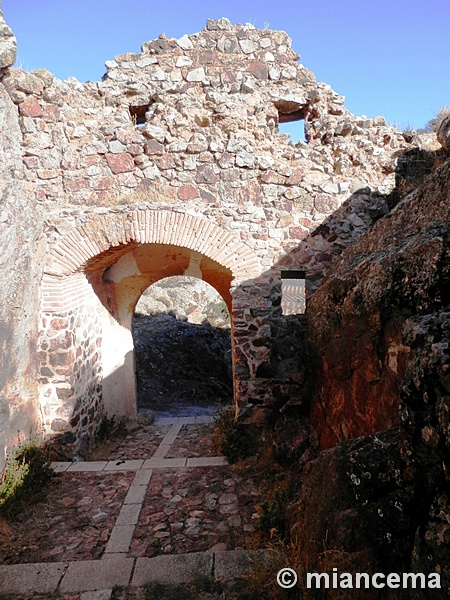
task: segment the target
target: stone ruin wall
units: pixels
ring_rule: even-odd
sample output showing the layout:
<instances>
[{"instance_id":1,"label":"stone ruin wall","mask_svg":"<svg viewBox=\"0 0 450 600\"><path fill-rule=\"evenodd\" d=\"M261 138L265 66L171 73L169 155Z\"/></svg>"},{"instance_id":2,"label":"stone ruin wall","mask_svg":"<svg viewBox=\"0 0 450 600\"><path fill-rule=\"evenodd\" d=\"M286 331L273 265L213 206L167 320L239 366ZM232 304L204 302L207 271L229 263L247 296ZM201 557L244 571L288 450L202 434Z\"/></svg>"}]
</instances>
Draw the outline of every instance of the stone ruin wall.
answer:
<instances>
[{"instance_id":1,"label":"stone ruin wall","mask_svg":"<svg viewBox=\"0 0 450 600\"><path fill-rule=\"evenodd\" d=\"M30 209L28 222L35 239L41 238L46 252L29 252L36 278L30 285L34 295L40 287L39 386L41 417L47 435L72 428L81 436L95 428L99 416L116 409L104 405L108 377L123 366L117 356L105 367L104 348L123 344L130 359L129 317L142 290L162 275L158 272L126 271L133 293L125 302L120 283L105 282L103 274L116 264L126 268L124 255L146 243L189 248L190 255L180 255L176 274L187 273L193 265L229 302L233 325L235 391L239 405L271 403L274 389L288 398L301 382L294 371L299 369L294 345L288 358L277 350L287 330L280 309L280 269L305 270L308 299L314 293L336 257L390 208L386 199L395 188L397 161L412 145L382 118L355 117L344 107L344 99L300 64L287 33L231 24L227 19L207 22L206 30L176 40L164 36L143 45L141 54L123 54L106 63L107 71L101 82L80 83L72 77L62 82L43 69L27 73L19 69L5 68L1 86L15 123L9 123L23 160L13 175ZM303 119L307 142L292 143L278 132L278 123ZM200 240L202 230L227 248L215 262L214 240ZM170 227L173 220L179 233L170 236Z\"/></svg>"}]
</instances>

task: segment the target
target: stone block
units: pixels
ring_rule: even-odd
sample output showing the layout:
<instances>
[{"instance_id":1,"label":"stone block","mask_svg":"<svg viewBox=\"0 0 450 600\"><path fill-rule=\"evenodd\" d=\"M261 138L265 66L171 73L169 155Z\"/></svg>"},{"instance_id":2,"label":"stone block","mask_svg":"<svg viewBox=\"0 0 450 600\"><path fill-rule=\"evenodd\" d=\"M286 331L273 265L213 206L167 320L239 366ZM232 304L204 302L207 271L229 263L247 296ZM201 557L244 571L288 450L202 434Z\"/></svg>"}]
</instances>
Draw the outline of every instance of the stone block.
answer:
<instances>
[{"instance_id":1,"label":"stone block","mask_svg":"<svg viewBox=\"0 0 450 600\"><path fill-rule=\"evenodd\" d=\"M194 579L199 576L209 577L212 575L213 563L213 554L197 552L188 554L160 556L152 558L139 558L137 559L132 581L132 585L137 586L142 586L151 582L171 583L176 584L183 583Z\"/></svg>"},{"instance_id":2,"label":"stone block","mask_svg":"<svg viewBox=\"0 0 450 600\"><path fill-rule=\"evenodd\" d=\"M126 557L112 559L71 562L60 586L60 591L64 593L69 592L76 592L93 591L111 589L115 586L124 586L128 585L130 579L134 560Z\"/></svg>"},{"instance_id":3,"label":"stone block","mask_svg":"<svg viewBox=\"0 0 450 600\"><path fill-rule=\"evenodd\" d=\"M48 594L53 592L57 589L59 582L67 567L66 563L52 563L48 564L40 563L33 564L5 565L0 565L0 593L11 594Z\"/></svg>"}]
</instances>

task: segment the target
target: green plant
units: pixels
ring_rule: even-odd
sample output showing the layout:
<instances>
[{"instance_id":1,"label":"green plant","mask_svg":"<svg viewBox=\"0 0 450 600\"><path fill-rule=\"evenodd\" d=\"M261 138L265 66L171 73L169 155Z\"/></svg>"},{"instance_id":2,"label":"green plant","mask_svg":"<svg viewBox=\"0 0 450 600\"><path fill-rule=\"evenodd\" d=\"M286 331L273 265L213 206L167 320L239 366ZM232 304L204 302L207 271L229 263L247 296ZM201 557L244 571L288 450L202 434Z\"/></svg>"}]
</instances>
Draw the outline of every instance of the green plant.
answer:
<instances>
[{"instance_id":1,"label":"green plant","mask_svg":"<svg viewBox=\"0 0 450 600\"><path fill-rule=\"evenodd\" d=\"M14 517L27 505L37 502L44 497L47 484L54 475L45 457L44 449L36 445L36 441L31 440L21 445L8 456L4 469L0 476L0 512L5 516Z\"/></svg>"},{"instance_id":2,"label":"green plant","mask_svg":"<svg viewBox=\"0 0 450 600\"><path fill-rule=\"evenodd\" d=\"M258 453L258 435L254 428L250 425L244 424L236 421L232 415L231 411L224 411L216 422L213 438L214 445L227 459L229 464L233 464L242 459L248 458Z\"/></svg>"}]
</instances>

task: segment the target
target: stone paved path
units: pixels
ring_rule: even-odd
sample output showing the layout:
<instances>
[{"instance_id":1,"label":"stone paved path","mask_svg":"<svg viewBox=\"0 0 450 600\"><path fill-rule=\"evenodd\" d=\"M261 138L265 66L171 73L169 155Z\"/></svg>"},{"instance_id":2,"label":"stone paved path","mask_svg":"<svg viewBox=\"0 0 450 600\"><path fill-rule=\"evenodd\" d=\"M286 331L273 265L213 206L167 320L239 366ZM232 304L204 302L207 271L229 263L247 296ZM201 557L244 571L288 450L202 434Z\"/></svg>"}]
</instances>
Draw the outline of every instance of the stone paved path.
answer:
<instances>
[{"instance_id":1,"label":"stone paved path","mask_svg":"<svg viewBox=\"0 0 450 600\"><path fill-rule=\"evenodd\" d=\"M109 598L113 587L131 585L140 586L152 581L180 583L200 574L225 579L248 571L263 555L256 549L258 540L254 525L259 492L257 484L250 478L246 479L234 472L222 456L214 456L212 440L213 417L161 418L151 425L142 427L130 433L125 440L109 452L107 459L82 462L51 463L60 480L55 513L51 518L42 510L46 522L41 531L34 525L29 534L34 541L13 560L22 564L0 564L0 592L19 595L60 593L81 594L80 599ZM48 537L58 533L60 538L49 545Z\"/></svg>"}]
</instances>

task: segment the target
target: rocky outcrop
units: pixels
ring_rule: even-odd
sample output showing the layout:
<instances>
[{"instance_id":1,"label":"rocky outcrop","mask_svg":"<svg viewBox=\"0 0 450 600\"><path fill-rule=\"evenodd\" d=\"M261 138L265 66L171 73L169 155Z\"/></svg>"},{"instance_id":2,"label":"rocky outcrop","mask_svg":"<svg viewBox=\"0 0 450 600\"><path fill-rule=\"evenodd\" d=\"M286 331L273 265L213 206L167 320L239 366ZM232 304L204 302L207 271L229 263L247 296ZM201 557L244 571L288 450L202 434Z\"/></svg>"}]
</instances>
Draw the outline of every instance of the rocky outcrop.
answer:
<instances>
[{"instance_id":1,"label":"rocky outcrop","mask_svg":"<svg viewBox=\"0 0 450 600\"><path fill-rule=\"evenodd\" d=\"M347 571L440 573L442 590L373 593L373 598L446 598L450 587L449 524L449 443L450 381L449 377L450 275L450 160L425 177L421 186L406 197L341 256L333 273L310 301L308 309L308 349L312 357L310 376L315 385L311 407L313 438L318 456L305 465L292 531L303 562L310 568L331 572L332 567ZM346 597L330 591L330 598Z\"/></svg>"},{"instance_id":2,"label":"rocky outcrop","mask_svg":"<svg viewBox=\"0 0 450 600\"><path fill-rule=\"evenodd\" d=\"M174 276L160 281L152 285L143 292L135 309L135 313L143 315L154 315L172 312L180 319L185 319L194 324L201 324L205 321L216 327L224 327L229 328L230 321L227 306L214 288L202 280L191 277Z\"/></svg>"},{"instance_id":3,"label":"rocky outcrop","mask_svg":"<svg viewBox=\"0 0 450 600\"><path fill-rule=\"evenodd\" d=\"M446 151L450 151L450 114L443 118L438 128L437 133L437 138L441 145Z\"/></svg>"},{"instance_id":4,"label":"rocky outcrop","mask_svg":"<svg viewBox=\"0 0 450 600\"><path fill-rule=\"evenodd\" d=\"M12 31L6 23L3 16L0 2L0 76L3 70L13 65L16 59L17 49L17 42Z\"/></svg>"},{"instance_id":5,"label":"rocky outcrop","mask_svg":"<svg viewBox=\"0 0 450 600\"><path fill-rule=\"evenodd\" d=\"M416 522L413 517L410 491L403 488L401 476L401 460L399 448L400 434L396 428L379 434L353 440L322 452L316 459L309 462L304 469L298 503L295 507L296 521L291 531L292 540L299 550L302 567L307 572L317 571L331 573L334 566L341 572L403 572L409 569ZM358 595L358 590L351 590L355 598L400 598L395 593L391 596L386 595L386 589L381 596ZM329 591L329 598L345 598L341 591Z\"/></svg>"},{"instance_id":6,"label":"rocky outcrop","mask_svg":"<svg viewBox=\"0 0 450 600\"><path fill-rule=\"evenodd\" d=\"M450 554L449 545L450 527L449 523L450 507L449 485L450 481L450 429L449 425L450 403L450 354L449 350L450 330L450 311L434 313L411 318L406 322L404 330L404 341L411 349L407 365L405 378L400 391L400 409L402 440L400 447L403 461L403 485L412 497L416 519L416 525L411 563L418 572L438 571L443 574L445 591L450 589Z\"/></svg>"},{"instance_id":7,"label":"rocky outcrop","mask_svg":"<svg viewBox=\"0 0 450 600\"><path fill-rule=\"evenodd\" d=\"M309 303L309 337L318 370L317 383L312 412L313 423L319 433L322 448L334 445L341 440L356 437L392 427L399 423L398 400L400 385L404 378L407 358L411 350L403 339L403 328L406 320L413 315L426 315L450 304L449 288L450 196L450 162L447 161L385 217L379 220L368 234L363 236L347 251L336 265L333 273Z\"/></svg>"}]
</instances>

